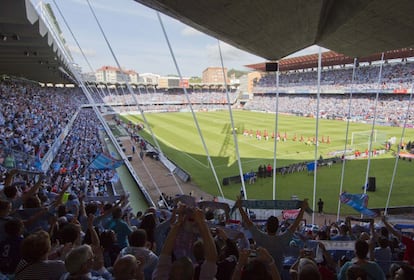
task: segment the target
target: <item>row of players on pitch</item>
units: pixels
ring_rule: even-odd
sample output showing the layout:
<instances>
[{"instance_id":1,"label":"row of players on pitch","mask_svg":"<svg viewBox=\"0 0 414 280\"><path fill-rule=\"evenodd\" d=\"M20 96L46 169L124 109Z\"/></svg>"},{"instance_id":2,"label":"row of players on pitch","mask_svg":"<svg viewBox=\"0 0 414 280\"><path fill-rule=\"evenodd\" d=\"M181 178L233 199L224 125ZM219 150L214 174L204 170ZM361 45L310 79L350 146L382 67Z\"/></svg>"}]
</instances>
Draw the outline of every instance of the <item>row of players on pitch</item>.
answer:
<instances>
[{"instance_id":1,"label":"row of players on pitch","mask_svg":"<svg viewBox=\"0 0 414 280\"><path fill-rule=\"evenodd\" d=\"M292 141L307 142L317 143L315 135L311 138L312 137L307 137L307 140L305 141L305 137L302 135L298 138L296 133L295 133L292 139ZM284 141L284 142L288 140L288 137L286 132L281 136L282 135L278 132L276 136L274 131L271 134L271 138L275 140L275 135L277 141ZM254 134L254 132L252 129L248 130L249 129L245 129L243 132L243 136L252 138ZM321 140L317 142L330 144L331 140L330 136L324 137L326 136L322 136ZM260 130L256 130L256 139L258 140L262 140L262 131ZM263 138L267 141L269 138L269 134L266 128L263 132Z\"/></svg>"}]
</instances>

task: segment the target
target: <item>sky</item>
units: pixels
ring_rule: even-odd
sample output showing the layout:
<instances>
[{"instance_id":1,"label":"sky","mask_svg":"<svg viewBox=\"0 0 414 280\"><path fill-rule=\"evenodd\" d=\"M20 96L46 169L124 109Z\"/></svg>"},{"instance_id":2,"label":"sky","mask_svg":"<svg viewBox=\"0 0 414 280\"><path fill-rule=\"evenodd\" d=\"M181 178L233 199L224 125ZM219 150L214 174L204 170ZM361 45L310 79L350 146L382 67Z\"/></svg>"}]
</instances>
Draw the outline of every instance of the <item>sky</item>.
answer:
<instances>
[{"instance_id":1,"label":"sky","mask_svg":"<svg viewBox=\"0 0 414 280\"><path fill-rule=\"evenodd\" d=\"M162 75L176 75L180 72L183 77L202 76L202 72L208 67L222 67L218 45L220 44L224 68L245 71L251 70L244 65L259 63L267 60L231 46L212 37L204 34L165 15L161 14L161 18L166 31L165 36L155 11L132 0L89 0L116 57L122 68L135 71L139 73L152 73ZM75 62L82 67L82 72L94 72L102 66L117 66L108 46L91 12L86 0L55 0L68 24L65 24L53 0L42 0L46 3L50 3ZM302 55L317 52L319 47L313 46L294 55ZM90 65L86 61L71 34L68 27L72 30ZM178 70L175 65L167 43L166 36L170 42L173 54L177 62ZM41 0L30 0L36 5Z\"/></svg>"}]
</instances>

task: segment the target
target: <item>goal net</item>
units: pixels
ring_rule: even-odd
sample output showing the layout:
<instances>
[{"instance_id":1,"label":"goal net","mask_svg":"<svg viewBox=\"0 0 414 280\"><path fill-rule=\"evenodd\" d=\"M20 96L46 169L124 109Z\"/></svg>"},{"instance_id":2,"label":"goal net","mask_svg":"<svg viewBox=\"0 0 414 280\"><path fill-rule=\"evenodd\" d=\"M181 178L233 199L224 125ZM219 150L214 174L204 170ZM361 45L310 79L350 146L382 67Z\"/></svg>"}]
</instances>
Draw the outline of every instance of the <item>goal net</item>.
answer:
<instances>
[{"instance_id":1,"label":"goal net","mask_svg":"<svg viewBox=\"0 0 414 280\"><path fill-rule=\"evenodd\" d=\"M351 148L352 146L355 150L359 149L360 150L364 150L369 148L369 146L372 136L372 149L381 147L386 143L387 139L387 134L383 132L377 131L379 130L374 130L372 131L366 131L352 132L351 143Z\"/></svg>"}]
</instances>

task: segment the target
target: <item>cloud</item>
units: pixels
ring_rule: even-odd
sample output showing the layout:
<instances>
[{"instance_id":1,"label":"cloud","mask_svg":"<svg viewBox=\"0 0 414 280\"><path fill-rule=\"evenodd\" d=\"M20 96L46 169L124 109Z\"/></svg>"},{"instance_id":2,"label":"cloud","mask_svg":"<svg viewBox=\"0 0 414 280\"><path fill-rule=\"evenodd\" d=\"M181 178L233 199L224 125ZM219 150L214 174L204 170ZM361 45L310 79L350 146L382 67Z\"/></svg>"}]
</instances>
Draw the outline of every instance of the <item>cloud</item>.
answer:
<instances>
[{"instance_id":1,"label":"cloud","mask_svg":"<svg viewBox=\"0 0 414 280\"><path fill-rule=\"evenodd\" d=\"M94 56L96 55L96 51L93 49L83 48L82 50L85 55L85 56L89 57ZM69 50L72 54L82 54L80 50L77 46L71 45L67 45L67 46Z\"/></svg>"},{"instance_id":2,"label":"cloud","mask_svg":"<svg viewBox=\"0 0 414 280\"><path fill-rule=\"evenodd\" d=\"M302 56L306 55L319 53L319 46L317 45L313 45L299 51L292 54L286 57L287 58ZM325 52L330 50L322 47L321 48L321 52Z\"/></svg>"},{"instance_id":3,"label":"cloud","mask_svg":"<svg viewBox=\"0 0 414 280\"><path fill-rule=\"evenodd\" d=\"M251 59L255 56L248 53L230 45L226 43L222 42L220 42L220 47L223 59L226 63L227 60L228 62L235 61L240 61L244 59ZM217 44L213 45L207 45L206 48L207 56L208 54L209 59L214 60L220 61L220 54L219 49Z\"/></svg>"},{"instance_id":4,"label":"cloud","mask_svg":"<svg viewBox=\"0 0 414 280\"><path fill-rule=\"evenodd\" d=\"M232 69L236 69L245 71L249 70L244 66L247 65L262 62L264 59L232 46L226 43L220 41L220 46L221 52L223 59L223 64L225 68ZM205 47L205 51L207 55L208 61L207 66L221 66L220 53L219 49L217 44L210 44Z\"/></svg>"},{"instance_id":5,"label":"cloud","mask_svg":"<svg viewBox=\"0 0 414 280\"><path fill-rule=\"evenodd\" d=\"M181 30L181 34L184 36L198 36L203 35L203 33L191 27L187 26L186 26Z\"/></svg>"}]
</instances>

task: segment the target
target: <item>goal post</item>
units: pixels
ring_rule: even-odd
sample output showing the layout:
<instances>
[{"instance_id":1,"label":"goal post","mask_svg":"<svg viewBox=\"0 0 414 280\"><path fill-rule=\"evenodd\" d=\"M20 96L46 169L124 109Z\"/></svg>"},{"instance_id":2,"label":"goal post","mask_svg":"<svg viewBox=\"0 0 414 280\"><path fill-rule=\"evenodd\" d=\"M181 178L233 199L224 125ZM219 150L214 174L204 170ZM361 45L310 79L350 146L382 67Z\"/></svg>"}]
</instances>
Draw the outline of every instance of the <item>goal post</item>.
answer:
<instances>
[{"instance_id":1,"label":"goal post","mask_svg":"<svg viewBox=\"0 0 414 280\"><path fill-rule=\"evenodd\" d=\"M365 149L369 148L369 146L372 136L372 148L377 147L386 143L387 139L387 134L383 132L379 131L375 129L376 130L370 131L364 131L352 132L351 141L351 146L355 149Z\"/></svg>"}]
</instances>

